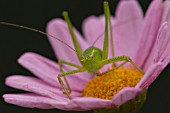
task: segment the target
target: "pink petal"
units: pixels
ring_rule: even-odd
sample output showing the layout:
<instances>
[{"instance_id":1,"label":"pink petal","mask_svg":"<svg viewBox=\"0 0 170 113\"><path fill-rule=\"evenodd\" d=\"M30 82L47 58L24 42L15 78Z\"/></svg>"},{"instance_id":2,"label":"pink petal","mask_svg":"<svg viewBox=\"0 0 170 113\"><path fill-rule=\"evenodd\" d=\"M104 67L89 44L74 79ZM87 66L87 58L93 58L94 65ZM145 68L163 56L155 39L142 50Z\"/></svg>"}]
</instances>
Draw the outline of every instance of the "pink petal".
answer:
<instances>
[{"instance_id":1,"label":"pink petal","mask_svg":"<svg viewBox=\"0 0 170 113\"><path fill-rule=\"evenodd\" d=\"M102 50L103 49L105 29L105 17L106 16L102 15L98 17L96 16L91 16L84 20L83 23L82 27L84 35L87 39L87 40L91 45L96 41L94 40L98 39L94 46ZM109 58L112 57L111 50L111 42L109 45L110 50L109 48L108 58L109 56ZM112 25L114 25L114 21L113 17L111 17ZM110 43L110 39L109 37L109 41Z\"/></svg>"},{"instance_id":2,"label":"pink petal","mask_svg":"<svg viewBox=\"0 0 170 113\"><path fill-rule=\"evenodd\" d=\"M134 98L143 91L139 88L133 88L127 87L125 88L124 88L116 94L112 100L112 105L121 105L130 100Z\"/></svg>"},{"instance_id":3,"label":"pink petal","mask_svg":"<svg viewBox=\"0 0 170 113\"><path fill-rule=\"evenodd\" d=\"M158 34L157 38L158 37L152 50L150 53L150 54L148 58L144 67L144 69L148 69L147 68L153 61L153 57L155 57L154 59L156 60L153 62L157 62L164 58L165 56L165 54L163 54L165 51L169 43L170 39L170 14L169 16L170 12L170 1L165 1L163 5L164 5L163 15L162 22L161 26L159 30Z\"/></svg>"},{"instance_id":4,"label":"pink petal","mask_svg":"<svg viewBox=\"0 0 170 113\"><path fill-rule=\"evenodd\" d=\"M80 107L80 111L88 110L92 110L96 108L104 108L111 107L111 100L99 99L100 98L85 97L78 97L80 98L76 98L72 100L69 104L76 104Z\"/></svg>"},{"instance_id":5,"label":"pink petal","mask_svg":"<svg viewBox=\"0 0 170 113\"><path fill-rule=\"evenodd\" d=\"M160 35L156 41L155 48L156 48L154 52L155 52L154 57L154 62L159 62L160 60L160 63L163 59L163 58L167 56L169 52L166 53L165 51L167 50L168 46L169 44L170 46L170 30L169 32L170 28L170 24L168 25L166 24L164 31L163 30L161 34L160 32Z\"/></svg>"},{"instance_id":6,"label":"pink petal","mask_svg":"<svg viewBox=\"0 0 170 113\"><path fill-rule=\"evenodd\" d=\"M64 100L63 96L64 97L69 98L64 94L63 94L62 90L59 89L54 87L50 86L42 81L42 80L32 77L25 76L15 75L13 76L11 76L6 79L6 84L9 86L19 89L31 92L44 96L52 98L58 100L60 98ZM81 93L76 92L72 91L71 96L72 97L74 98L76 96L81 96Z\"/></svg>"},{"instance_id":7,"label":"pink petal","mask_svg":"<svg viewBox=\"0 0 170 113\"><path fill-rule=\"evenodd\" d=\"M169 53L170 49L170 42L169 40L167 47L162 56L163 56L161 59L161 61L163 64L162 68L164 69L170 62L170 51ZM169 36L169 38L170 38L170 37Z\"/></svg>"},{"instance_id":8,"label":"pink petal","mask_svg":"<svg viewBox=\"0 0 170 113\"><path fill-rule=\"evenodd\" d=\"M154 56L154 61L157 62L159 62L159 68L158 66L155 70L154 68L154 72L150 74L146 80L144 81L143 82L141 85L142 88L145 89L148 87L149 87L150 84L158 77L161 72L170 62L170 51L169 53L170 49L170 40L169 40L166 48L163 48L165 49L161 51L163 53L161 54L157 53L156 55L156 59ZM170 34L168 38L170 39ZM158 48L158 51L160 51L159 49L161 48ZM163 46L166 44L162 45Z\"/></svg>"},{"instance_id":9,"label":"pink petal","mask_svg":"<svg viewBox=\"0 0 170 113\"><path fill-rule=\"evenodd\" d=\"M136 86L136 88L138 88L142 87L142 83L143 85L149 78L150 77L151 77L153 73L154 75L155 70L159 69L160 68L162 64L160 63L154 63L154 65L153 63L145 73L140 81Z\"/></svg>"},{"instance_id":10,"label":"pink petal","mask_svg":"<svg viewBox=\"0 0 170 113\"><path fill-rule=\"evenodd\" d=\"M169 16L170 12L170 1L165 1L164 4L164 10L162 22L168 22L168 26L167 31L165 38L161 38L160 40L162 40L162 43L160 43L161 41L159 42L158 40L157 44L159 43L160 45L162 44L162 47L158 50L161 51L159 57L160 55L160 57L159 61L163 62L164 66L163 64L162 68L165 68L166 66L170 61L170 51L169 53L170 49L170 14Z\"/></svg>"},{"instance_id":11,"label":"pink petal","mask_svg":"<svg viewBox=\"0 0 170 113\"><path fill-rule=\"evenodd\" d=\"M159 27L161 22L162 16L162 11L163 9L162 4L162 0L154 0L151 4L148 10L145 18L143 27L141 33L140 42L138 46L140 47L137 50L136 58L135 62L139 65L137 66L143 67L145 62L149 55L152 49L155 42L155 39L157 35Z\"/></svg>"},{"instance_id":12,"label":"pink petal","mask_svg":"<svg viewBox=\"0 0 170 113\"><path fill-rule=\"evenodd\" d=\"M82 30L83 29L84 36L86 37L88 42L92 45L95 40L99 37L100 37L98 41L96 42L95 47L97 47L101 49L102 51L103 47L104 36L105 26L105 19L104 15L103 15L99 17L93 16L91 16L84 20L82 27L83 26Z\"/></svg>"},{"instance_id":13,"label":"pink petal","mask_svg":"<svg viewBox=\"0 0 170 113\"><path fill-rule=\"evenodd\" d=\"M59 88L61 88L61 86L58 81L57 75L58 76L59 72L60 73L58 64L54 63L54 62L43 57L37 54L33 53L26 53L20 57L18 61L22 66L26 68L38 77L49 84ZM86 73L77 73L79 74L69 75L67 77L68 81L72 90L81 91L82 91L85 86L85 83L93 78L92 77L92 76ZM62 70L67 71L70 69L65 68Z\"/></svg>"},{"instance_id":14,"label":"pink petal","mask_svg":"<svg viewBox=\"0 0 170 113\"><path fill-rule=\"evenodd\" d=\"M60 87L60 83L59 85L57 78L57 74L59 73L59 66L57 64L50 60L46 59L46 58L39 55L35 53L29 52L24 54L18 59L18 63L21 64L21 65L29 70L38 77L40 78L49 84L57 87Z\"/></svg>"},{"instance_id":15,"label":"pink petal","mask_svg":"<svg viewBox=\"0 0 170 113\"><path fill-rule=\"evenodd\" d=\"M58 101L45 97L34 94L6 94L4 95L3 96L4 100L8 103L13 104L24 107L35 108L48 109L55 108L51 105L50 104L55 102L56 106L57 104L59 109L63 109L63 106L67 104L67 102L64 102Z\"/></svg>"},{"instance_id":16,"label":"pink petal","mask_svg":"<svg viewBox=\"0 0 170 113\"><path fill-rule=\"evenodd\" d=\"M162 22L163 23L167 21L169 21L170 17L169 13L170 15L170 1L166 0L163 5L164 9L163 11Z\"/></svg>"},{"instance_id":17,"label":"pink petal","mask_svg":"<svg viewBox=\"0 0 170 113\"><path fill-rule=\"evenodd\" d=\"M150 76L141 86L144 90L149 87L149 86L158 76L162 70L163 70L161 66L155 70L151 76L150 74Z\"/></svg>"},{"instance_id":18,"label":"pink petal","mask_svg":"<svg viewBox=\"0 0 170 113\"><path fill-rule=\"evenodd\" d=\"M72 41L72 39L67 26L65 22L63 20L59 19L54 19L48 23L47 30L48 33L58 38L62 41L63 41L67 44L73 48L74 48ZM53 38L49 37L50 43L51 43L54 50L54 52L58 58L59 59L68 61L76 64L80 64L80 62L79 62L75 52L65 45L57 40ZM74 31L74 32L77 37L79 43L83 50L85 50L88 46L89 48L89 44L86 42L85 41L82 37L75 28ZM70 69L72 69L71 67Z\"/></svg>"},{"instance_id":19,"label":"pink petal","mask_svg":"<svg viewBox=\"0 0 170 113\"><path fill-rule=\"evenodd\" d=\"M72 103L76 104L83 110L90 110L98 108L105 108L112 107L117 105L121 105L129 100L130 100L134 98L139 94L141 93L141 89L137 88L125 88L123 89L115 95L113 99L112 100L108 100L96 98L86 97L81 97L75 98L68 104L72 104Z\"/></svg>"},{"instance_id":20,"label":"pink petal","mask_svg":"<svg viewBox=\"0 0 170 113\"><path fill-rule=\"evenodd\" d=\"M145 64L143 69L147 71L148 67L154 63L161 61L163 53L166 49L168 43L170 39L168 35L167 37L168 30L168 26L167 22L164 22L161 26L158 33L157 39L154 45L154 48L153 46L151 53L150 51L150 55L149 55L147 60Z\"/></svg>"},{"instance_id":21,"label":"pink petal","mask_svg":"<svg viewBox=\"0 0 170 113\"><path fill-rule=\"evenodd\" d=\"M141 82L141 87L144 89L148 88L151 83L155 81L154 80L158 77L161 72L168 64L169 62L170 64L170 56L165 56L165 58L159 61L158 65L156 69L153 69L155 70L151 73L150 74L146 80L142 83ZM169 46L168 51L170 50L170 43ZM165 52L165 53L169 54L169 52Z\"/></svg>"},{"instance_id":22,"label":"pink petal","mask_svg":"<svg viewBox=\"0 0 170 113\"><path fill-rule=\"evenodd\" d=\"M115 56L128 55L133 61L135 56L136 50L140 42L139 41L139 36L141 29L141 28L143 21L143 15L140 7L137 1L135 0L128 0L126 1L121 1L117 8L115 22L115 26L113 26L113 33L115 48Z\"/></svg>"},{"instance_id":23,"label":"pink petal","mask_svg":"<svg viewBox=\"0 0 170 113\"><path fill-rule=\"evenodd\" d=\"M138 37L142 22L143 18L142 12L137 2L135 1L122 1L117 11L117 17L114 21L112 17L113 31L113 35L115 42L115 44L116 56L121 55L127 55L133 57L134 57L134 50L135 50L138 43L137 43L139 38ZM101 44L103 45L105 24L104 16L97 17L93 16L92 16L88 18L83 22L83 31L85 36L89 42L93 43L97 37L101 36L101 37L95 45L95 46L100 48L101 50L102 48ZM131 40L135 41L136 42L133 42L133 45ZM111 48L110 47L110 51L109 54L111 52ZM124 41L124 43L121 42ZM123 46L125 45L126 47ZM131 46L134 45L133 47ZM135 22L134 20L135 18ZM130 28L130 32L129 30ZM103 35L101 35L102 33ZM128 35L128 39L127 37Z\"/></svg>"}]
</instances>

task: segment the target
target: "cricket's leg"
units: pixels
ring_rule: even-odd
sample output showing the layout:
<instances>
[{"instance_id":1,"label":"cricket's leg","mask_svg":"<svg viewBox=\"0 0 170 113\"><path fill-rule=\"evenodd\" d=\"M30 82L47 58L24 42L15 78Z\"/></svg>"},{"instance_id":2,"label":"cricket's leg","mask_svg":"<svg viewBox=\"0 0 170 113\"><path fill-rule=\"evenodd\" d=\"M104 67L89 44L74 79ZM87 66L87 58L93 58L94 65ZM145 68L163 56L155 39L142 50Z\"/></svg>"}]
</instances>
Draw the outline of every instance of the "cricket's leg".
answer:
<instances>
[{"instance_id":1,"label":"cricket's leg","mask_svg":"<svg viewBox=\"0 0 170 113\"><path fill-rule=\"evenodd\" d=\"M103 65L115 62L124 61L123 63L116 67L110 70L103 73L102 74L108 73L109 72L122 66L126 63L129 62L139 71L143 74L145 73L131 60L128 56L119 56L117 57L116 57L108 59L102 61Z\"/></svg>"},{"instance_id":2,"label":"cricket's leg","mask_svg":"<svg viewBox=\"0 0 170 113\"><path fill-rule=\"evenodd\" d=\"M62 64L65 64L73 67L80 68L81 68L81 67L77 65L63 60L59 60L58 64L59 63L60 72L63 73L63 69ZM67 86L69 93L68 91L69 95L71 93L71 89L69 84L65 76L64 75L64 80ZM65 90L63 93L66 94Z\"/></svg>"},{"instance_id":3,"label":"cricket's leg","mask_svg":"<svg viewBox=\"0 0 170 113\"><path fill-rule=\"evenodd\" d=\"M118 68L119 68L128 62L129 61L124 61L124 62L117 66L111 69L100 74L98 75L100 76L105 74ZM115 66L115 65L114 64L114 66Z\"/></svg>"},{"instance_id":4,"label":"cricket's leg","mask_svg":"<svg viewBox=\"0 0 170 113\"><path fill-rule=\"evenodd\" d=\"M104 4L104 8L105 20L105 32L104 41L103 48L102 57L103 61L105 59L107 59L108 55L108 38L109 34L108 29L110 14L108 1L107 3L105 0Z\"/></svg>"},{"instance_id":5,"label":"cricket's leg","mask_svg":"<svg viewBox=\"0 0 170 113\"><path fill-rule=\"evenodd\" d=\"M63 14L63 16L66 22L67 22L68 28L70 32L70 33L73 43L76 53L77 56L81 64L81 58L82 52L81 47L78 42L77 38L74 32L73 27L68 15L68 12L64 11Z\"/></svg>"},{"instance_id":6,"label":"cricket's leg","mask_svg":"<svg viewBox=\"0 0 170 113\"><path fill-rule=\"evenodd\" d=\"M111 20L109 6L108 8L109 18L108 16L109 21L110 35L111 47L112 53L112 57L114 57L115 56L114 45L113 33L111 32L113 32L112 29L112 24Z\"/></svg>"},{"instance_id":7,"label":"cricket's leg","mask_svg":"<svg viewBox=\"0 0 170 113\"><path fill-rule=\"evenodd\" d=\"M83 72L87 70L83 69L79 69L77 70L73 70L68 72L64 72L60 74L58 74L58 80L62 87L63 87L64 91L70 100L71 100L71 97L64 84L61 78L62 77L64 77L70 74L78 73L79 72Z\"/></svg>"}]
</instances>

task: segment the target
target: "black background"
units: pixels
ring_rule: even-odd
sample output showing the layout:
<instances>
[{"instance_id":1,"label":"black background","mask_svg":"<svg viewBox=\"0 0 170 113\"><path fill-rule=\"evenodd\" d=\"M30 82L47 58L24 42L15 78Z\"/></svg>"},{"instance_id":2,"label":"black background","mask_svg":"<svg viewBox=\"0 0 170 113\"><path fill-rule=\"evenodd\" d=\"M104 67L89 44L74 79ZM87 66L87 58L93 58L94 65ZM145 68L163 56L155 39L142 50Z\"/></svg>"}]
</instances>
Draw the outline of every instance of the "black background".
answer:
<instances>
[{"instance_id":1,"label":"black background","mask_svg":"<svg viewBox=\"0 0 170 113\"><path fill-rule=\"evenodd\" d=\"M9 22L32 27L45 31L46 26L47 22L53 18L60 17L61 19L61 14L63 10L69 11L70 16L73 23L77 29L81 30L81 24L82 20L92 14L99 15L103 13L103 7L102 9L103 1L101 0L43 0L35 0L37 1L31 0L0 0L0 20L3 21ZM9 93L14 93L25 92L18 90L5 86L4 83L5 77L11 74L19 74L19 73L28 75L33 76L30 72L27 71L17 64L16 59L22 54L27 51L33 51L54 60L57 60L54 55L46 37L39 34L35 33L25 30L12 27L4 26L0 26L0 113L48 113L63 113L69 111L64 111L56 109L50 110L32 109L19 107L17 106L8 104L4 102L2 98L2 94ZM143 107L138 113L170 113L170 93L169 89L170 85L170 66L168 66L162 73L154 83L150 86L148 94L148 98L146 103ZM139 0L144 12L145 12L151 0ZM112 15L114 12L118 2L118 0L112 0L110 4ZM92 113L92 111L87 111L83 113Z\"/></svg>"}]
</instances>

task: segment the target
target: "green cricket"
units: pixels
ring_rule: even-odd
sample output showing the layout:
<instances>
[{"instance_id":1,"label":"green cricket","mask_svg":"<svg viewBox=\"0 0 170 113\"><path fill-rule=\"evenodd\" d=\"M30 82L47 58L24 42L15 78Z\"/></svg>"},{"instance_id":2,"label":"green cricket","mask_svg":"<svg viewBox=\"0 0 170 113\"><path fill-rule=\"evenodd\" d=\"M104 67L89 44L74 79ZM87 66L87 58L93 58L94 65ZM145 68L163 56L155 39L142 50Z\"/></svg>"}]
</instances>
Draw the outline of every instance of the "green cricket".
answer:
<instances>
[{"instance_id":1,"label":"green cricket","mask_svg":"<svg viewBox=\"0 0 170 113\"><path fill-rule=\"evenodd\" d=\"M100 76L118 68L129 62L130 63L139 71L143 74L145 73L127 56L114 56L114 45L112 33L112 26L110 16L109 3L105 1L104 4L105 23L105 26L103 50L101 50L93 45L85 50L86 51L82 52L81 48L73 31L73 27L68 15L68 12L64 11L63 14L63 16L68 26L69 31L71 35L73 43L75 49L74 49L70 46L61 40L51 35L41 31L31 28L24 26L4 22L0 22L0 24L3 24L18 27L41 33L42 34L43 34L56 39L70 48L76 52L77 57L79 60L81 64L81 66L78 65L64 60L58 60L60 71L62 73L58 74L58 80L64 90L63 93L67 95L70 100L72 99L70 95L72 91L68 82L66 78L68 75L77 73L82 72L87 72L91 74L93 76L97 75ZM122 62L120 65L116 66L110 70L104 72L99 75L98 74L98 70L107 64L113 63L114 64L116 62ZM108 60L108 40L109 34L111 39L112 54L113 58L109 58ZM76 68L78 68L76 70L72 70L67 72L63 72L63 68L62 66L63 64L75 67ZM64 81L60 78L64 77ZM110 30L110 35L109 33ZM65 85L64 83L65 81Z\"/></svg>"}]
</instances>

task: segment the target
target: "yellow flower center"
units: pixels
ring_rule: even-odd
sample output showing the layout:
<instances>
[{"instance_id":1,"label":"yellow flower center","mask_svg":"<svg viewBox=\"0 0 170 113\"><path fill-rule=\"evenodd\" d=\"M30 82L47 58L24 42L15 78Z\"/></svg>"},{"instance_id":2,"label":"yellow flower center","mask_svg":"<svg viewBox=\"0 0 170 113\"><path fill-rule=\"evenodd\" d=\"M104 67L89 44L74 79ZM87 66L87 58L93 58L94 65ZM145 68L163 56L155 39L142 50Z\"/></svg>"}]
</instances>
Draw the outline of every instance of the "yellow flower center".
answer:
<instances>
[{"instance_id":1,"label":"yellow flower center","mask_svg":"<svg viewBox=\"0 0 170 113\"><path fill-rule=\"evenodd\" d=\"M111 100L115 94L119 92L122 89L126 87L135 87L138 82L139 82L143 75L142 73L135 69L131 66L127 68L123 67L116 69L105 74L101 76L97 76L92 80L90 82L86 83L86 86L82 94L83 96L88 97L94 97L98 98Z\"/></svg>"}]
</instances>

